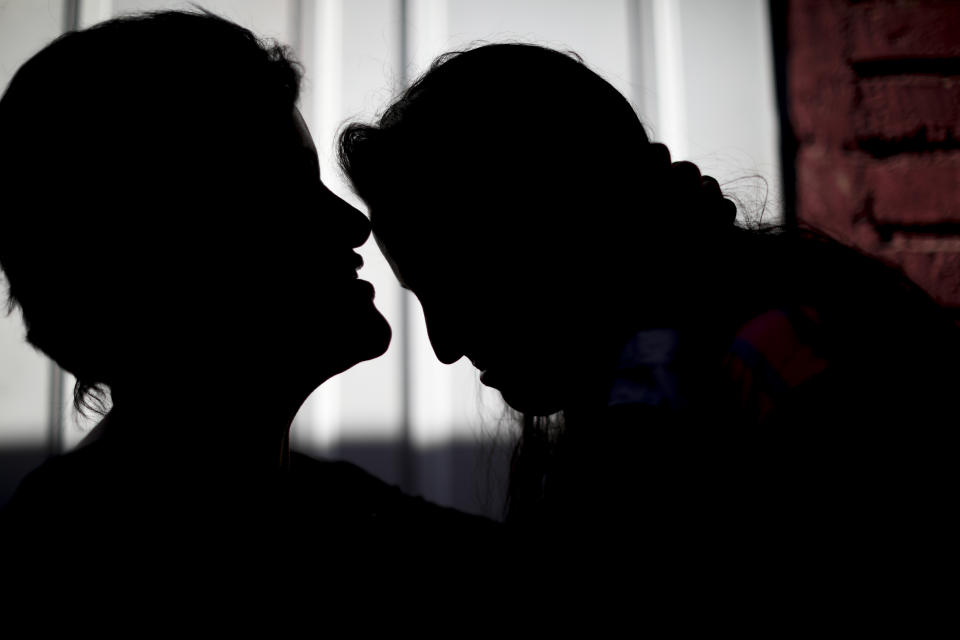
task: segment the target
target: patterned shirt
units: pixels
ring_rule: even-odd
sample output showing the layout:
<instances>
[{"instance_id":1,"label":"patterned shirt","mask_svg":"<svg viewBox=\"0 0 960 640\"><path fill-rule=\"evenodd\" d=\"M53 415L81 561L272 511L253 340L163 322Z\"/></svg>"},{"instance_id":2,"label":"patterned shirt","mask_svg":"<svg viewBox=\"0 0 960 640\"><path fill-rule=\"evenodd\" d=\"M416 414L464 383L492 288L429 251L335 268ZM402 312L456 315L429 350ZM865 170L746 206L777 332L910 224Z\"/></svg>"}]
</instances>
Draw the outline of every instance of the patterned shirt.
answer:
<instances>
[{"instance_id":1,"label":"patterned shirt","mask_svg":"<svg viewBox=\"0 0 960 640\"><path fill-rule=\"evenodd\" d=\"M738 331L721 363L721 378L728 385L729 401L738 416L750 423L757 424L763 422L787 393L825 370L829 363L818 350L820 319L816 311L808 307L769 310L749 320ZM690 405L683 383L683 373L677 365L677 353L682 334L672 329L641 330L628 342L621 353L616 375L608 400L608 406L638 404L678 409Z\"/></svg>"}]
</instances>

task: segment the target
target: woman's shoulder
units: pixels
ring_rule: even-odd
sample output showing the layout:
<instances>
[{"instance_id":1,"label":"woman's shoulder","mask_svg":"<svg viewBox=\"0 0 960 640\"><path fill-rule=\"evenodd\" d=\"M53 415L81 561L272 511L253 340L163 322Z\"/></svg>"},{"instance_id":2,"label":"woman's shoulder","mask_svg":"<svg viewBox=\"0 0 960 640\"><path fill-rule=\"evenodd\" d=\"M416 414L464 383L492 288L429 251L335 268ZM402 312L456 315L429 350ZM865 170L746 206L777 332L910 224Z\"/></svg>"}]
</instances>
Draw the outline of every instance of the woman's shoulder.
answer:
<instances>
[{"instance_id":1,"label":"woman's shoulder","mask_svg":"<svg viewBox=\"0 0 960 640\"><path fill-rule=\"evenodd\" d=\"M109 474L101 455L100 447L93 445L51 457L23 478L7 504L0 513L0 526L5 534L28 538L52 535L56 532L78 527L96 517L97 505L103 502Z\"/></svg>"},{"instance_id":2,"label":"woman's shoulder","mask_svg":"<svg viewBox=\"0 0 960 640\"><path fill-rule=\"evenodd\" d=\"M357 465L347 461L318 459L295 451L291 456L291 470L300 507L317 517L331 522L345 524L347 529L359 529L373 534L382 533L394 535L419 535L435 538L452 533L466 536L495 534L500 527L499 523L484 517L437 504L420 496L407 494L398 487L379 478Z\"/></svg>"}]
</instances>

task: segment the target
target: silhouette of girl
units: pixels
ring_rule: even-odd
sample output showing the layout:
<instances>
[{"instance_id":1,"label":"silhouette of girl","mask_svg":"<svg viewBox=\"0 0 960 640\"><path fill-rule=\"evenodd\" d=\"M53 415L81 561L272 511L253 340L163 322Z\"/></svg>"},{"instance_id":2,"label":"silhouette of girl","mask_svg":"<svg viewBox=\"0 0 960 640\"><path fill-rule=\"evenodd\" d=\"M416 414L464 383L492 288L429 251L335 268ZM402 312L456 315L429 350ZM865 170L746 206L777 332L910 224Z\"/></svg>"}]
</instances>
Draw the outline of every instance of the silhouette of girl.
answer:
<instances>
[{"instance_id":1,"label":"silhouette of girl","mask_svg":"<svg viewBox=\"0 0 960 640\"><path fill-rule=\"evenodd\" d=\"M904 559L920 539L937 539L953 450L953 421L941 417L956 382L957 329L927 297L893 270L813 232L736 224L736 207L692 163L672 163L665 146L651 143L628 100L574 56L532 45L498 44L446 55L387 108L376 124L351 124L340 137L341 165L370 209L374 235L399 279L422 303L432 347L444 364L466 356L509 405L526 415L514 462L506 521L535 546L557 541L563 550L639 554L649 576L718 575L758 576L765 568L798 582L841 559L851 571L877 572L870 555L892 547L884 571Z\"/></svg>"},{"instance_id":2,"label":"silhouette of girl","mask_svg":"<svg viewBox=\"0 0 960 640\"><path fill-rule=\"evenodd\" d=\"M61 541L66 531L80 534L107 558L123 558L121 548L134 551L133 560L158 549L195 558L237 549L274 557L294 533L355 544L364 536L395 542L385 534L469 529L482 521L406 497L352 465L320 462L290 452L287 433L300 404L323 380L386 351L391 330L373 304L373 287L356 276L363 262L354 251L371 233L366 218L330 192L320 180L316 149L296 108L301 73L282 47L259 41L250 31L210 14L164 12L119 18L59 38L22 66L0 102L0 169L4 199L0 260L9 284L10 303L22 309L29 341L77 377L76 406L95 408L108 388L113 409L76 450L51 460L25 480L8 507L4 528L22 541Z\"/></svg>"}]
</instances>

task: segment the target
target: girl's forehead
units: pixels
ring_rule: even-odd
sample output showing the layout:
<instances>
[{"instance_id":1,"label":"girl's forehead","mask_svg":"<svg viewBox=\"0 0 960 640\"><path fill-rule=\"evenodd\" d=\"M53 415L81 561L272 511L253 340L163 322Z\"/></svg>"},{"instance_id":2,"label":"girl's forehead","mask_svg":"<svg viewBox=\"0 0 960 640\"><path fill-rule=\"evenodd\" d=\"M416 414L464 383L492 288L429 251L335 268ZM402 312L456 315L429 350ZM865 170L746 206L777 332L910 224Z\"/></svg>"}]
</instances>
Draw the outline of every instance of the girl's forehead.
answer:
<instances>
[{"instance_id":1,"label":"girl's forehead","mask_svg":"<svg viewBox=\"0 0 960 640\"><path fill-rule=\"evenodd\" d=\"M299 138L302 142L304 147L316 152L316 147L309 130L298 108L294 108L294 126Z\"/></svg>"}]
</instances>

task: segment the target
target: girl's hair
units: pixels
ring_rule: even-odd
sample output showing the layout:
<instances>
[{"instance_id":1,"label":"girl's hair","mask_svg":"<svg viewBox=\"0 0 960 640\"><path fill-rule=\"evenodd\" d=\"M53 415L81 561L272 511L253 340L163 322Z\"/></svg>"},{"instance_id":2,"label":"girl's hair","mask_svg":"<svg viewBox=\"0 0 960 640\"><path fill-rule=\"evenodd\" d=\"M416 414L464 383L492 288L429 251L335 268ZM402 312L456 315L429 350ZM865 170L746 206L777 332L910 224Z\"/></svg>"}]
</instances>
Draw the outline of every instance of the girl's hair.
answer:
<instances>
[{"instance_id":1,"label":"girl's hair","mask_svg":"<svg viewBox=\"0 0 960 640\"><path fill-rule=\"evenodd\" d=\"M260 184L282 154L281 143L289 137L302 74L283 46L261 40L248 30L208 12L165 11L124 16L60 36L19 68L0 101L0 175L5 212L0 239L0 263L8 281L9 308L21 307L29 341L76 375L75 408L102 410L105 387L116 374L104 353L131 345L112 345L100 329L105 318L131 294L151 287L146 272L163 279L162 270L176 271L178 256L168 248L197 229L196 208L214 211L221 204L250 193L233 195L239 185ZM146 246L161 246L167 238L167 256L148 253Z\"/></svg>"},{"instance_id":2,"label":"girl's hair","mask_svg":"<svg viewBox=\"0 0 960 640\"><path fill-rule=\"evenodd\" d=\"M406 210L405 225L413 218L430 218L434 226L459 225L474 244L510 235L521 247L546 234L556 252L576 250L594 260L619 260L609 272L623 274L625 285L642 273L658 274L642 283L664 314L655 320L663 326L695 324L730 340L737 327L752 315L785 304L811 304L823 310L825 322L834 328L835 345L852 359L869 359L881 348L893 362L907 362L913 349L929 355L944 349L957 353L957 329L934 302L897 270L834 241L816 230L735 222L728 199L700 197L696 184L672 180L670 162L651 141L627 99L575 56L533 45L495 44L442 56L388 107L376 123L347 125L339 140L340 163L356 190L376 215L391 216L391 211ZM597 426L564 415L548 420L526 417L512 466L509 499L510 518L523 521L540 507L545 479L558 465L571 467L557 457L578 456L578 447L562 445L574 430L581 439ZM418 206L418 185L425 183L459 205L456 214ZM694 296L683 283L703 283ZM558 210L585 215L554 215Z\"/></svg>"},{"instance_id":3,"label":"girl's hair","mask_svg":"<svg viewBox=\"0 0 960 640\"><path fill-rule=\"evenodd\" d=\"M639 259L658 268L668 260L675 269L684 269L686 263L675 256L716 244L717 236L732 227L736 207L724 197L702 199L695 183L675 184L670 159L662 145L653 145L630 102L575 54L528 44L488 44L439 56L430 69L389 105L375 124L351 123L340 133L338 149L340 164L358 195L367 202L374 217L374 232L393 210L409 210L402 223L424 222L426 226L469 229L476 243L493 242L524 252L537 245L555 253L581 254L585 250L615 273L637 269ZM422 201L456 203L456 215L449 206L434 211ZM671 295L668 289L655 294Z\"/></svg>"},{"instance_id":4,"label":"girl's hair","mask_svg":"<svg viewBox=\"0 0 960 640\"><path fill-rule=\"evenodd\" d=\"M527 177L533 168L524 164L528 158L539 158L549 150L562 150L568 158L576 147L593 154L571 170L590 172L592 167L609 172L615 160L627 163L620 171L637 176L644 160L639 153L650 141L632 106L613 86L588 68L577 55L528 44L508 43L487 45L444 54L385 110L375 125L356 123L348 125L339 138L339 162L359 194L367 200L397 195L385 190L385 185L405 191L407 174L429 166L447 177L457 174L462 165L445 163L441 158L466 158L464 164L476 166L493 159L499 159L498 175L509 180L514 168ZM488 148L493 140L510 147Z\"/></svg>"}]
</instances>

